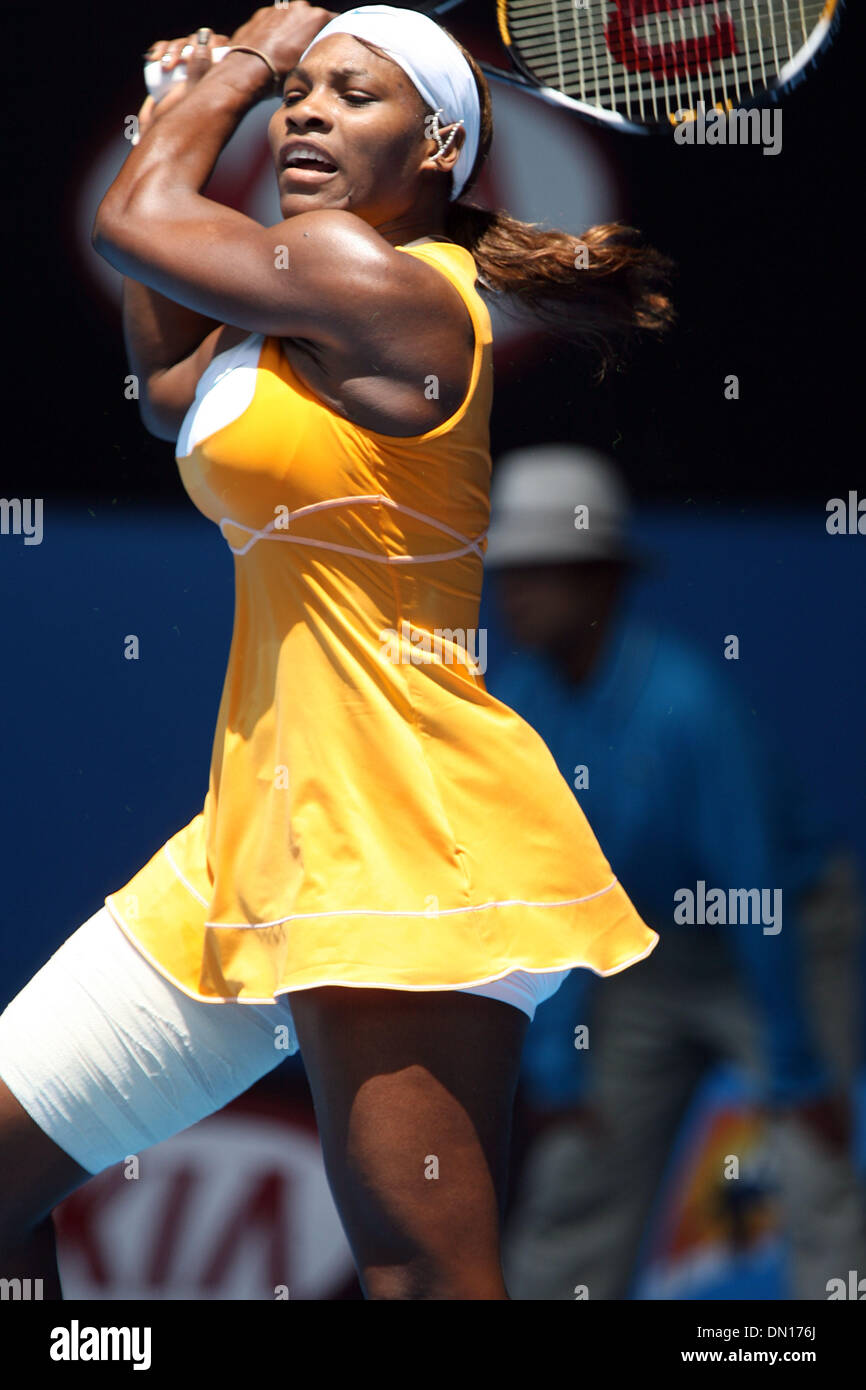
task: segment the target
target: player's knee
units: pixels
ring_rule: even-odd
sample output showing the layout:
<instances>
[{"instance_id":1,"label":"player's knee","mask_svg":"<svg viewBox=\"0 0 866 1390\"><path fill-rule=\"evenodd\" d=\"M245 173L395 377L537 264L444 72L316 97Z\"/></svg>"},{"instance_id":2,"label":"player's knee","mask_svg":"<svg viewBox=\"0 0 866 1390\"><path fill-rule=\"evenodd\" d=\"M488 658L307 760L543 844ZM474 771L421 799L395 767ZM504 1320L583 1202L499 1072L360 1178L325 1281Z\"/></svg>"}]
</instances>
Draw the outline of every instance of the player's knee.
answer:
<instances>
[{"instance_id":1,"label":"player's knee","mask_svg":"<svg viewBox=\"0 0 866 1390\"><path fill-rule=\"evenodd\" d=\"M349 1221L347 1226L365 1298L373 1300L414 1300L499 1298L503 1295L499 1235L494 1208L479 1193L471 1207L453 1198L447 1205L433 1200L429 1193L424 1201L395 1200L392 1189L388 1206L377 1204L374 1212L366 1211L364 1221Z\"/></svg>"}]
</instances>

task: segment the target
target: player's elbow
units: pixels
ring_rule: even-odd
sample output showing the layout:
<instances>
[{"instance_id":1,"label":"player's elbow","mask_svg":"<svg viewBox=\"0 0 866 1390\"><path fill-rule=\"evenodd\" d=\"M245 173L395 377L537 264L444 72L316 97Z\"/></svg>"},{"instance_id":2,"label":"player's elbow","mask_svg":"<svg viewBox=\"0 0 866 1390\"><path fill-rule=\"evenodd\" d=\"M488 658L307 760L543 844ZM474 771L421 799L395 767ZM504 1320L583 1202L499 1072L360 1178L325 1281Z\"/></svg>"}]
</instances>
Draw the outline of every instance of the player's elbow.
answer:
<instances>
[{"instance_id":1,"label":"player's elbow","mask_svg":"<svg viewBox=\"0 0 866 1390\"><path fill-rule=\"evenodd\" d=\"M142 378L138 403L141 421L148 433L159 439L176 442L188 405L188 401L179 402L172 390L172 377L167 371L157 371L146 379Z\"/></svg>"},{"instance_id":2,"label":"player's elbow","mask_svg":"<svg viewBox=\"0 0 866 1390\"><path fill-rule=\"evenodd\" d=\"M128 257L127 241L130 228L128 219L121 217L114 203L110 200L110 196L106 195L96 212L91 233L91 244L96 253L117 269L124 273L124 259Z\"/></svg>"},{"instance_id":3,"label":"player's elbow","mask_svg":"<svg viewBox=\"0 0 866 1390\"><path fill-rule=\"evenodd\" d=\"M146 398L142 398L139 403L139 413L141 421L146 431L157 439L175 443L179 432L179 424L170 412L165 412L154 406Z\"/></svg>"},{"instance_id":4,"label":"player's elbow","mask_svg":"<svg viewBox=\"0 0 866 1390\"><path fill-rule=\"evenodd\" d=\"M91 245L98 254L105 256L106 252L112 243L110 229L111 224L110 209L107 195L101 202L96 212L91 232Z\"/></svg>"},{"instance_id":5,"label":"player's elbow","mask_svg":"<svg viewBox=\"0 0 866 1390\"><path fill-rule=\"evenodd\" d=\"M144 411L140 411L142 422L147 432L156 438L167 442L176 443L178 435L178 430L173 423L162 419L156 415L147 415Z\"/></svg>"}]
</instances>

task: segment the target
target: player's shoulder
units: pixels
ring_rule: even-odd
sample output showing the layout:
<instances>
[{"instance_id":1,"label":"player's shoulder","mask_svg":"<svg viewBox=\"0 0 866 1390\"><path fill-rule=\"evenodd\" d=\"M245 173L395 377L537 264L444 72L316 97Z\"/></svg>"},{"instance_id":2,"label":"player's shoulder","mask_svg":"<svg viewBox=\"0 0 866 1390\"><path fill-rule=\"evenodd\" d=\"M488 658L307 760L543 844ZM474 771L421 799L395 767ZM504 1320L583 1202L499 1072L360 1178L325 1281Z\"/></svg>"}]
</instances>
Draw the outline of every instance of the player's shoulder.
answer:
<instances>
[{"instance_id":1,"label":"player's shoulder","mask_svg":"<svg viewBox=\"0 0 866 1390\"><path fill-rule=\"evenodd\" d=\"M295 214L278 225L303 238L354 241L364 243L389 245L381 233L357 214L345 209L316 209Z\"/></svg>"},{"instance_id":2,"label":"player's shoulder","mask_svg":"<svg viewBox=\"0 0 866 1390\"><path fill-rule=\"evenodd\" d=\"M378 230L356 214L344 209L321 209L297 214L271 230L282 232L296 255L299 271L306 264L313 273L324 272L330 285L349 285L359 294L396 292L411 306L441 291L441 271L422 258L406 253L405 249L394 245Z\"/></svg>"},{"instance_id":3,"label":"player's shoulder","mask_svg":"<svg viewBox=\"0 0 866 1390\"><path fill-rule=\"evenodd\" d=\"M297 214L279 224L275 230L282 230L300 254L322 252L333 259L333 270L337 275L341 268L354 271L365 264L401 266L411 259L400 255L395 247L377 229L353 212L343 209L319 209Z\"/></svg>"}]
</instances>

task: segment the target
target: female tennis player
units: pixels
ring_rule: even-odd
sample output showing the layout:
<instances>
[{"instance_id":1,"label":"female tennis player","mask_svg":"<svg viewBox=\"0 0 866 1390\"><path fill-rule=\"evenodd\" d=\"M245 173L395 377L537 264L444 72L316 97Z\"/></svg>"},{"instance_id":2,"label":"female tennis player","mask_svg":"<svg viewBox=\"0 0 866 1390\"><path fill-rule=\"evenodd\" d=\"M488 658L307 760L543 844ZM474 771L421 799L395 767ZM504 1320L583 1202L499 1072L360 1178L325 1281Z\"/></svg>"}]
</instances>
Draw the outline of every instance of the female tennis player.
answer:
<instances>
[{"instance_id":1,"label":"female tennis player","mask_svg":"<svg viewBox=\"0 0 866 1390\"><path fill-rule=\"evenodd\" d=\"M485 690L476 642L490 482L491 327L475 282L514 298L611 360L636 332L662 330L670 318L663 259L627 228L594 227L579 241L466 203L491 144L491 101L479 67L442 27L414 12L368 5L339 17L300 1L255 13L229 40L208 30L152 48L169 71L192 41L185 82L142 112L141 136L97 211L94 247L125 276L124 326L146 426L174 444L182 480L194 504L218 526L235 559L235 625L203 809L63 944L0 1016L1 1275L43 1278L46 1296L60 1298L50 1209L89 1177L220 1109L299 1047L311 1085L329 1181L367 1299L507 1299L498 1252L513 1099L523 1039L536 1008L577 965L608 976L647 956L659 939L637 914L540 736ZM203 193L219 153L247 111L278 91L284 99L268 125L283 220L268 229Z\"/></svg>"}]
</instances>

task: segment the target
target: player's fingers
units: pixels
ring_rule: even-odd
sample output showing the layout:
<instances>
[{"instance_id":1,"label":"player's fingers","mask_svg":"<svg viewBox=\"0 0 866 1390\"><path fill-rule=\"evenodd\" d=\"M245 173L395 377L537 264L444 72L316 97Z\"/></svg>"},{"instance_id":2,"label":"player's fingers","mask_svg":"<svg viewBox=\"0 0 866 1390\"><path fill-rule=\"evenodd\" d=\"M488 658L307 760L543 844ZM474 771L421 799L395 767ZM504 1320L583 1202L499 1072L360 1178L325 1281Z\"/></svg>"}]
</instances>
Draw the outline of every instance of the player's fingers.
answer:
<instances>
[{"instance_id":1,"label":"player's fingers","mask_svg":"<svg viewBox=\"0 0 866 1390\"><path fill-rule=\"evenodd\" d=\"M196 34L189 37L188 41L192 46L192 52L186 56L185 61L187 81L191 83L197 82L209 69L212 63L212 50L213 30L208 27L203 27L198 30Z\"/></svg>"},{"instance_id":2,"label":"player's fingers","mask_svg":"<svg viewBox=\"0 0 866 1390\"><path fill-rule=\"evenodd\" d=\"M164 71L171 71L181 62L187 62L186 58L182 58L183 50L191 45L196 48L196 34L180 38L162 42L154 46L152 61L159 59Z\"/></svg>"},{"instance_id":3,"label":"player's fingers","mask_svg":"<svg viewBox=\"0 0 866 1390\"><path fill-rule=\"evenodd\" d=\"M142 56L147 61L159 61L168 48L170 41L160 40L150 45Z\"/></svg>"},{"instance_id":4,"label":"player's fingers","mask_svg":"<svg viewBox=\"0 0 866 1390\"><path fill-rule=\"evenodd\" d=\"M191 40L194 45L194 52L186 60L189 79L196 82L212 65L214 49L228 46L230 41L227 35L221 34L215 34L211 29L200 29Z\"/></svg>"},{"instance_id":5,"label":"player's fingers","mask_svg":"<svg viewBox=\"0 0 866 1390\"><path fill-rule=\"evenodd\" d=\"M228 46L229 40L227 35L216 33L206 26L181 39L159 42L151 46L145 56L148 61L160 61L164 71L170 71L182 63L188 80L195 82L208 71L213 62L212 55L215 48Z\"/></svg>"}]
</instances>

